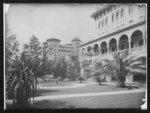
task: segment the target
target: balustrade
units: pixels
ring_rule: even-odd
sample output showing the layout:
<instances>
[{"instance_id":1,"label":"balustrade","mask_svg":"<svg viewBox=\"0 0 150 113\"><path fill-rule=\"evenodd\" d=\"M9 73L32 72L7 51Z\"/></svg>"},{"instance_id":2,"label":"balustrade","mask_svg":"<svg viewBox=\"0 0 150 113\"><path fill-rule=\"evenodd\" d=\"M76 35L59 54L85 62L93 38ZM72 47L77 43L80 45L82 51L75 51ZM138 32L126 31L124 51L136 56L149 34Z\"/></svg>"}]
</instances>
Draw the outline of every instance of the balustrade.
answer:
<instances>
[{"instance_id":1,"label":"balustrade","mask_svg":"<svg viewBox=\"0 0 150 113\"><path fill-rule=\"evenodd\" d=\"M88 56L86 55L82 57L82 60L87 59L88 60L92 59L93 60L101 58L105 58L112 57L112 54L116 51L112 52L109 52L101 54L103 53L100 53L92 56ZM117 50L121 52L122 52L127 50L132 53L133 52L137 52L145 49L143 44L142 46L138 46L130 49L129 48L121 50Z\"/></svg>"},{"instance_id":2,"label":"balustrade","mask_svg":"<svg viewBox=\"0 0 150 113\"><path fill-rule=\"evenodd\" d=\"M144 49L144 46L136 46L138 47L131 48L130 51L131 52L140 51Z\"/></svg>"}]
</instances>

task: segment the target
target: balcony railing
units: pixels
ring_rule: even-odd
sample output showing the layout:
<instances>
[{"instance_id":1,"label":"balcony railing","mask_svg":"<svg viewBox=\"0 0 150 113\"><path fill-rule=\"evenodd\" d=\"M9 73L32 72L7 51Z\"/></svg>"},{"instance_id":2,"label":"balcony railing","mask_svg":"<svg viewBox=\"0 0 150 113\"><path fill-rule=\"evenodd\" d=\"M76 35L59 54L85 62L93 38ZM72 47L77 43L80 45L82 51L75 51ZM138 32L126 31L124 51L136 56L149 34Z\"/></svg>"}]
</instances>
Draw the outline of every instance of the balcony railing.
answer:
<instances>
[{"instance_id":1,"label":"balcony railing","mask_svg":"<svg viewBox=\"0 0 150 113\"><path fill-rule=\"evenodd\" d=\"M138 46L130 49L131 52L140 51L144 49L144 46Z\"/></svg>"},{"instance_id":2,"label":"balcony railing","mask_svg":"<svg viewBox=\"0 0 150 113\"><path fill-rule=\"evenodd\" d=\"M117 51L113 51L115 52L109 52L102 54L95 55L91 56L86 56L81 58L84 59L88 59L88 60L92 59L93 61L93 59L106 58L107 56L107 58L112 57L112 54ZM130 48L130 51L128 47L128 49L118 50L120 52L126 51L127 50L132 53L132 52L136 52L144 50L144 46L137 46L139 47Z\"/></svg>"}]
</instances>

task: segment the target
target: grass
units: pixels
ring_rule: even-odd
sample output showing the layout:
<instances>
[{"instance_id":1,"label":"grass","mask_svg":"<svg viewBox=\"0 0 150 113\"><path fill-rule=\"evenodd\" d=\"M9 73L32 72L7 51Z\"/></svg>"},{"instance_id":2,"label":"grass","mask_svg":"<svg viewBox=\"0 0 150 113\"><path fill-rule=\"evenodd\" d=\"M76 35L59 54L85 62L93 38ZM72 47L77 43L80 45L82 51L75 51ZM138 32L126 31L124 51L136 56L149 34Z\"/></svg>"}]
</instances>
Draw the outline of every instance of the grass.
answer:
<instances>
[{"instance_id":1,"label":"grass","mask_svg":"<svg viewBox=\"0 0 150 113\"><path fill-rule=\"evenodd\" d=\"M142 93L123 94L115 95L96 96L88 97L80 97L63 99L55 100L47 100L39 101L33 104L28 108L32 108L41 109L43 108L56 109L61 108L59 109L70 108L68 109L73 108L140 108L140 105L143 104L142 98L143 100L144 96L144 92ZM40 89L38 90L36 96L56 95L69 94L88 93L105 92L118 91L127 90L136 89L143 86L136 87L128 86L124 88L120 88L113 85L108 85L104 84L100 85L96 84L88 84L88 85L81 87L76 88L58 89L52 89L48 90ZM7 105L7 108L11 108L11 105ZM67 82L62 82L62 84L67 84ZM74 82L70 82L70 84L72 83Z\"/></svg>"},{"instance_id":2,"label":"grass","mask_svg":"<svg viewBox=\"0 0 150 113\"><path fill-rule=\"evenodd\" d=\"M58 84L58 85L55 83L57 82L50 82L40 83L41 86L47 86L51 87L52 85L52 87L57 86L62 87L60 86L64 87L62 86L71 86L76 82L68 81L70 82L65 81L67 82L63 81L59 81Z\"/></svg>"},{"instance_id":3,"label":"grass","mask_svg":"<svg viewBox=\"0 0 150 113\"><path fill-rule=\"evenodd\" d=\"M143 93L136 93L128 94L110 95L101 96L83 97L71 98L55 100L45 100L37 102L33 104L31 104L30 108L39 109L45 108L50 109L65 109L63 108L69 109L74 108L76 109L81 108L94 109L94 108L98 109L115 108L135 108L139 109L140 107L144 102L141 100L143 99L145 94L144 95L144 91Z\"/></svg>"},{"instance_id":4,"label":"grass","mask_svg":"<svg viewBox=\"0 0 150 113\"><path fill-rule=\"evenodd\" d=\"M101 92L107 92L116 91L129 90L134 89L138 89L138 87L136 87L128 86L124 88L120 88L112 85L101 84L103 85L93 84L88 84L88 85L81 87L75 88L59 89L47 89L49 90L45 89L39 89L36 94L36 96L40 96L55 95L70 94L85 93L89 93L94 92L92 93Z\"/></svg>"}]
</instances>

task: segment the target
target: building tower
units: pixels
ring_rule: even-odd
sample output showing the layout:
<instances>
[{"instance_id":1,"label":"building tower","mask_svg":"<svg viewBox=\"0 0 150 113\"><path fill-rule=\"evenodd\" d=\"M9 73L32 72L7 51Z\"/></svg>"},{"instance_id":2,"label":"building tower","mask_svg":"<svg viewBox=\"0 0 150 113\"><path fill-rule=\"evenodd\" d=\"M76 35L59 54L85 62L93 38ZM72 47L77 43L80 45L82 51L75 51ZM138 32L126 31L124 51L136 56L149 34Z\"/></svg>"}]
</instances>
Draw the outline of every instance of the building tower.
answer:
<instances>
[{"instance_id":1,"label":"building tower","mask_svg":"<svg viewBox=\"0 0 150 113\"><path fill-rule=\"evenodd\" d=\"M59 47L59 44L61 40L54 38L49 38L51 39L47 39L49 52L48 55L48 59L51 59L56 60L58 57L59 52L58 54Z\"/></svg>"},{"instance_id":2,"label":"building tower","mask_svg":"<svg viewBox=\"0 0 150 113\"><path fill-rule=\"evenodd\" d=\"M74 53L79 56L80 51L80 47L81 41L78 37L76 37L71 41L74 49Z\"/></svg>"}]
</instances>

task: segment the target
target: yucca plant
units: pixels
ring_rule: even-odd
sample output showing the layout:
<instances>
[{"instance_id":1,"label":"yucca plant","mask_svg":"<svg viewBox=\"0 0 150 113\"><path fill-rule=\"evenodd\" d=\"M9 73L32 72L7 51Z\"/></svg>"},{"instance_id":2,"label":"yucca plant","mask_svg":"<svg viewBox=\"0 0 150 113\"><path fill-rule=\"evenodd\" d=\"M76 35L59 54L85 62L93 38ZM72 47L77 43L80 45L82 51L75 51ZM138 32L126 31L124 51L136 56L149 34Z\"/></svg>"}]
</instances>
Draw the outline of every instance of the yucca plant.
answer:
<instances>
[{"instance_id":1,"label":"yucca plant","mask_svg":"<svg viewBox=\"0 0 150 113\"><path fill-rule=\"evenodd\" d=\"M146 57L144 56L137 56L129 54L130 53L127 51L122 52L117 52L113 53L113 60L106 59L102 61L104 61L104 69L108 71L106 72L113 76L115 76L118 82L118 86L124 87L125 86L125 82L126 76L131 76L129 75L136 73L134 72L139 73L146 73Z\"/></svg>"},{"instance_id":2,"label":"yucca plant","mask_svg":"<svg viewBox=\"0 0 150 113\"><path fill-rule=\"evenodd\" d=\"M34 98L37 87L38 82L37 78L40 77L42 77L43 73L43 72L40 71L41 66L43 65L41 61L38 58L27 56L24 54L22 54L21 57L16 59L12 61L11 68L9 71L7 83L7 86L8 94L12 96L13 100L13 105L18 108L26 108L29 103L30 103L31 99L32 96L34 102Z\"/></svg>"}]
</instances>

